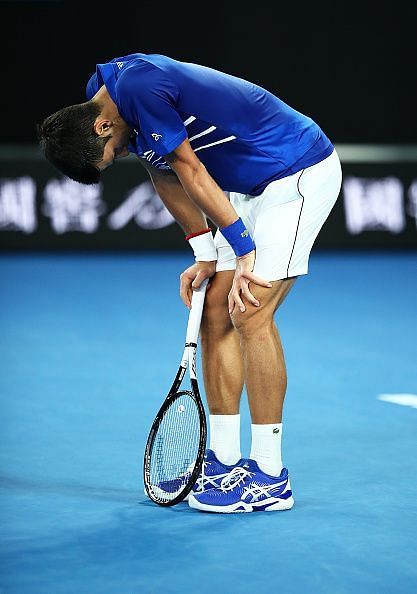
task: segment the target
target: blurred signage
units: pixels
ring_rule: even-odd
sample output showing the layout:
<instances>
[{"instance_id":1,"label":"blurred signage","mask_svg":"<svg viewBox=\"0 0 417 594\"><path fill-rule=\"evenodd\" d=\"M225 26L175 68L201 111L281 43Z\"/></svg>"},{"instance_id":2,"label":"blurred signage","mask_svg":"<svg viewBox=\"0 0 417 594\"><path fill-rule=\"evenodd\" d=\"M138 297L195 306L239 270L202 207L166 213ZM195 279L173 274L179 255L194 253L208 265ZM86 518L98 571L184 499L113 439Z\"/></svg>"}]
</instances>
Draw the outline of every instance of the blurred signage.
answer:
<instances>
[{"instance_id":1,"label":"blurred signage","mask_svg":"<svg viewBox=\"0 0 417 594\"><path fill-rule=\"evenodd\" d=\"M141 229L160 229L169 226L175 222L173 217L166 208L159 197L150 181L145 181L132 189L127 195L125 200L110 214L107 220L108 226L114 230L119 230L124 228L130 221L134 221Z\"/></svg>"},{"instance_id":2,"label":"blurred signage","mask_svg":"<svg viewBox=\"0 0 417 594\"><path fill-rule=\"evenodd\" d=\"M36 200L36 184L35 180L27 176L14 179L0 179L0 231L6 231L21 232L27 234L35 232L37 227Z\"/></svg>"},{"instance_id":3,"label":"blurred signage","mask_svg":"<svg viewBox=\"0 0 417 594\"><path fill-rule=\"evenodd\" d=\"M377 178L363 178L349 176L343 182L344 205L347 231L353 234L357 234L369 230L381 230L397 234L403 232L406 225L404 195L404 188L401 180L395 177Z\"/></svg>"},{"instance_id":4,"label":"blurred signage","mask_svg":"<svg viewBox=\"0 0 417 594\"><path fill-rule=\"evenodd\" d=\"M106 206L102 198L102 189L101 184L91 185L81 185L67 178L57 179L53 178L47 182L43 192L42 213L50 219L51 226L51 230L57 234L61 234L71 231L80 231L86 233L93 233L97 231L99 227L99 217L106 212Z\"/></svg>"},{"instance_id":5,"label":"blurred signage","mask_svg":"<svg viewBox=\"0 0 417 594\"><path fill-rule=\"evenodd\" d=\"M133 158L116 164L104 174L101 184L84 186L62 176L45 160L36 156L23 155L21 159L16 155L9 161L4 150L0 162L0 247L7 249L185 249L184 235L156 193L145 171ZM343 181L341 195L317 239L316 247L333 249L356 248L417 248L417 163L356 163L343 163Z\"/></svg>"}]
</instances>

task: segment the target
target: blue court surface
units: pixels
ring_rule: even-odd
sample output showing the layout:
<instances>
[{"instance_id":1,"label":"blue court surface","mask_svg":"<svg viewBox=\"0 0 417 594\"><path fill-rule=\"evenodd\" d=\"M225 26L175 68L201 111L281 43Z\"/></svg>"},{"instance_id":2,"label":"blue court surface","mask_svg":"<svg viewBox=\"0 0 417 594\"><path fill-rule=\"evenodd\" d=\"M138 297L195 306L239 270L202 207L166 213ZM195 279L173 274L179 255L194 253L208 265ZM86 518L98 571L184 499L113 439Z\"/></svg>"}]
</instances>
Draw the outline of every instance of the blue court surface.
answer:
<instances>
[{"instance_id":1,"label":"blue court surface","mask_svg":"<svg viewBox=\"0 0 417 594\"><path fill-rule=\"evenodd\" d=\"M142 456L149 427L179 365L188 313L178 297L178 275L189 262L189 254L19 254L0 256L1 299L0 454L0 593L5 594L162 594L190 593L395 594L417 592L417 408L378 400L380 394L417 394L417 255L409 253L358 253L313 253L309 275L298 280L277 317L286 353L289 381L284 420L283 455L290 472L296 504L290 512L221 515L200 513L183 504L167 509L155 506L143 495ZM243 454L249 455L249 417L245 400L242 406Z\"/></svg>"}]
</instances>

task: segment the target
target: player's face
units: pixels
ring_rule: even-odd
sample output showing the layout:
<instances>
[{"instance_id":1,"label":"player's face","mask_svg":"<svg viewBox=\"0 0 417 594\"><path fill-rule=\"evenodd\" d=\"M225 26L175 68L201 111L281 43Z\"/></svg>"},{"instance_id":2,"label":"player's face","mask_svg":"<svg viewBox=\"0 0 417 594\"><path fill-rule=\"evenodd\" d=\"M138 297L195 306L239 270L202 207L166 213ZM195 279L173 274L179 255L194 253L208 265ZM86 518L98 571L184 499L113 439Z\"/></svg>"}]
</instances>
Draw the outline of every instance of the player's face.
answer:
<instances>
[{"instance_id":1,"label":"player's face","mask_svg":"<svg viewBox=\"0 0 417 594\"><path fill-rule=\"evenodd\" d=\"M124 123L121 125L116 125L112 124L108 129L102 133L102 137L110 136L110 139L106 142L102 160L96 165L101 171L113 164L116 159L125 157L129 155L128 145L130 134L130 130Z\"/></svg>"}]
</instances>

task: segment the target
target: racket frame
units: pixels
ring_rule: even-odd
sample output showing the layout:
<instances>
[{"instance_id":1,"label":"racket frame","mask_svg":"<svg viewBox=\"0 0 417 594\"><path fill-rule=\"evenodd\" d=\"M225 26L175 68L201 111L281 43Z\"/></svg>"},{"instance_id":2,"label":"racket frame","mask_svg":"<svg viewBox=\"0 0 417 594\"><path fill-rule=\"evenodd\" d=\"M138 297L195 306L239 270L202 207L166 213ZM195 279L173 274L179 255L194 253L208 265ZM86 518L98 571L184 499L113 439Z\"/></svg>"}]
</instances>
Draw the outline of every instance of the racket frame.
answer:
<instances>
[{"instance_id":1,"label":"racket frame","mask_svg":"<svg viewBox=\"0 0 417 594\"><path fill-rule=\"evenodd\" d=\"M204 458L207 436L207 424L205 411L198 386L196 366L197 341L205 293L208 281L204 281L199 291L194 291L192 306L189 319L185 346L179 368L168 394L157 414L151 427L145 448L143 470L143 476L146 493L152 501L163 507L173 506L183 500L190 492L200 473ZM186 394L193 399L197 407L200 421L200 435L198 452L194 467L186 484L179 494L171 500L163 501L154 494L150 478L151 455L155 438L165 413L176 397L182 394ZM191 390L179 391L188 368L190 378Z\"/></svg>"}]
</instances>

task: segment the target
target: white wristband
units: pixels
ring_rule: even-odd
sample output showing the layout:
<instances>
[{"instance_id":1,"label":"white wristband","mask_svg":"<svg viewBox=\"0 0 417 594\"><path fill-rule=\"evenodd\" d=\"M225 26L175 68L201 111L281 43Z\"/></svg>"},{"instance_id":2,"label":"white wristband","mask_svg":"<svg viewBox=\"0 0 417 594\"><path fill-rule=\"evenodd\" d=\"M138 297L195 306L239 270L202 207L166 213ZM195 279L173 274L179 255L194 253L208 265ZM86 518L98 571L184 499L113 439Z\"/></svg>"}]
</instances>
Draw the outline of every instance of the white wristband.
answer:
<instances>
[{"instance_id":1,"label":"white wristband","mask_svg":"<svg viewBox=\"0 0 417 594\"><path fill-rule=\"evenodd\" d=\"M196 261L217 261L217 250L215 246L213 237L211 231L206 233L193 237L188 240L190 245L193 250Z\"/></svg>"}]
</instances>

